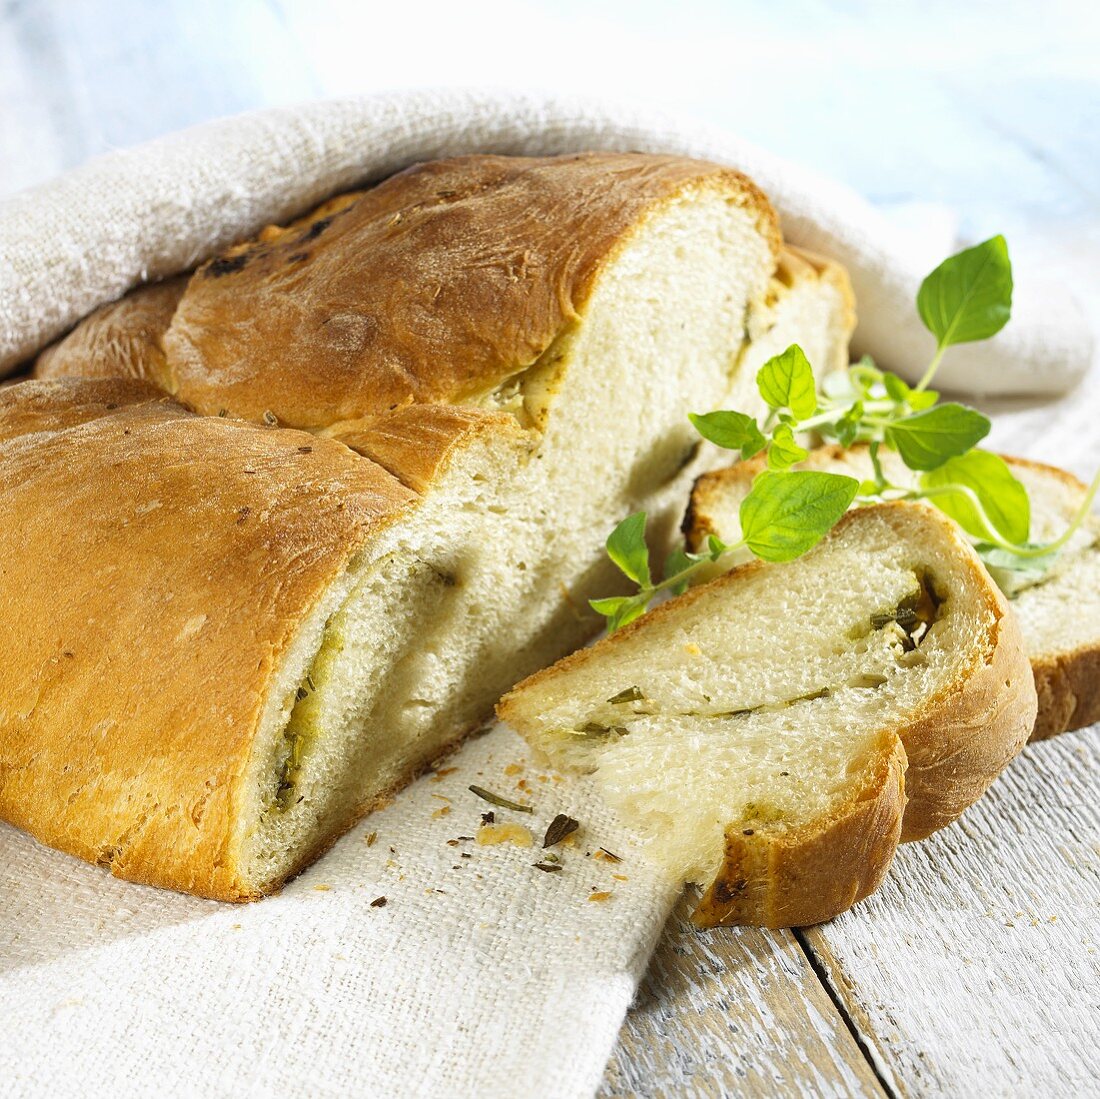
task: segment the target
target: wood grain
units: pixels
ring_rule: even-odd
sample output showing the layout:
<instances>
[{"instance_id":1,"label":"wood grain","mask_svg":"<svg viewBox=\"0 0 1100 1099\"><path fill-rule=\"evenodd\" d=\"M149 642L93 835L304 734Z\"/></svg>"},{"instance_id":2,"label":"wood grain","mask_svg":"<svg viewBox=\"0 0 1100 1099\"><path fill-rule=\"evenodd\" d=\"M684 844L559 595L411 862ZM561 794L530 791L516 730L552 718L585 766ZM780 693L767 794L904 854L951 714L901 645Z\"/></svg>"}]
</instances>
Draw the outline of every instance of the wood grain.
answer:
<instances>
[{"instance_id":1,"label":"wood grain","mask_svg":"<svg viewBox=\"0 0 1100 1099\"><path fill-rule=\"evenodd\" d=\"M827 972L832 986L869 1045L880 1072L898 1094L916 1096L1095 1095L1100 1079L1100 798L1100 730L1095 728L1031 746L959 822L923 843L902 848L881 891L834 922L799 933Z\"/></svg>"},{"instance_id":2,"label":"wood grain","mask_svg":"<svg viewBox=\"0 0 1100 1099\"><path fill-rule=\"evenodd\" d=\"M625 1025L606 1073L600 1096L769 1096L882 1096L885 1092L793 934L732 927L699 933L686 919L692 905L682 901L664 933Z\"/></svg>"}]
</instances>

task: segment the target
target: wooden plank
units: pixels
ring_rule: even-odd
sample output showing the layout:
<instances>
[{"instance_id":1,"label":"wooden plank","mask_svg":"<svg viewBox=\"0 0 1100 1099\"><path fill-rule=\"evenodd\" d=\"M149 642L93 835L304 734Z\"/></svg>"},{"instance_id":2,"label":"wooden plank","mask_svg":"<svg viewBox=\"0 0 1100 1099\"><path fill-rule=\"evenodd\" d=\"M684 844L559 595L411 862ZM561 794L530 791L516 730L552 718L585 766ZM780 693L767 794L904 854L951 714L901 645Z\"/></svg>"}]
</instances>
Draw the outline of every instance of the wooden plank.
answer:
<instances>
[{"instance_id":1,"label":"wooden plank","mask_svg":"<svg viewBox=\"0 0 1100 1099\"><path fill-rule=\"evenodd\" d=\"M1100 814L1100 727L1030 746L984 798L957 823L923 843L902 848L881 891L832 923L800 933L828 974L836 992L870 1048L880 1072L897 1094L919 1096L1094 1095L1100 1079Z\"/></svg>"},{"instance_id":2,"label":"wooden plank","mask_svg":"<svg viewBox=\"0 0 1100 1099\"><path fill-rule=\"evenodd\" d=\"M883 1091L842 1016L815 974L803 949L792 934L739 927L699 933L687 922L688 902L681 903L664 933L608 1066L600 1095L609 1096L883 1096Z\"/></svg>"}]
</instances>

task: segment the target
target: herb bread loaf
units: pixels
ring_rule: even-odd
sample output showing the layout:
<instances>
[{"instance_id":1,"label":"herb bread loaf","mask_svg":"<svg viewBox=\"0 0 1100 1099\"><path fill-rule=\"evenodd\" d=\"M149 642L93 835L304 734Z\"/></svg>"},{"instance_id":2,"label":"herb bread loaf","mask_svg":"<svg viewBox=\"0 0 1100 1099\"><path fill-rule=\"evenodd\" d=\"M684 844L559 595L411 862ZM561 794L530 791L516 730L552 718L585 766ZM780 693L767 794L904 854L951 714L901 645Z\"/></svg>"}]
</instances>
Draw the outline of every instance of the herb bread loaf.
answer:
<instances>
[{"instance_id":1,"label":"herb bread loaf","mask_svg":"<svg viewBox=\"0 0 1100 1099\"><path fill-rule=\"evenodd\" d=\"M955 525L932 510L899 502L851 512L805 556L784 564L749 563L658 607L621 630L528 679L503 698L497 712L557 767L592 773L596 784L626 822L647 838L650 852L676 878L706 886L694 918L701 924L744 923L773 927L806 925L829 919L871 892L879 885L900 839L921 837L949 823L976 800L1027 739L1036 709L1035 690L1015 617Z\"/></svg>"},{"instance_id":2,"label":"herb bread loaf","mask_svg":"<svg viewBox=\"0 0 1100 1099\"><path fill-rule=\"evenodd\" d=\"M37 361L36 376L0 392L0 524L6 549L0 580L6 660L0 755L0 817L127 878L232 900L268 893L482 721L508 686L588 639L601 625L586 601L616 584L601 551L606 530L620 514L645 506L674 526L690 480L716 456L698 445L687 411L729 402L767 354L799 340L822 362L843 363L853 318L846 278L836 266L784 250L768 201L737 171L676 157L601 154L539 159L471 157L416 166L365 191L339 197L290 226L269 228L195 271L101 308Z\"/></svg>"},{"instance_id":3,"label":"herb bread loaf","mask_svg":"<svg viewBox=\"0 0 1100 1099\"><path fill-rule=\"evenodd\" d=\"M1039 703L1032 739L1041 739L1100 721L1100 519L1086 519L1047 572L995 571L995 578L1003 587L1019 620L1035 677ZM762 464L754 460L703 475L695 485L683 529L690 549L702 547L709 533L735 542L739 532L738 509ZM1080 509L1087 487L1073 476L1053 466L1005 456L1010 469L1027 490L1031 507L1031 541L1045 543L1060 536ZM861 445L846 450L832 445L816 448L798 468L812 468L864 478L873 475L868 450ZM916 476L892 451L882 451L881 458L885 474L892 483L903 486L914 484Z\"/></svg>"}]
</instances>

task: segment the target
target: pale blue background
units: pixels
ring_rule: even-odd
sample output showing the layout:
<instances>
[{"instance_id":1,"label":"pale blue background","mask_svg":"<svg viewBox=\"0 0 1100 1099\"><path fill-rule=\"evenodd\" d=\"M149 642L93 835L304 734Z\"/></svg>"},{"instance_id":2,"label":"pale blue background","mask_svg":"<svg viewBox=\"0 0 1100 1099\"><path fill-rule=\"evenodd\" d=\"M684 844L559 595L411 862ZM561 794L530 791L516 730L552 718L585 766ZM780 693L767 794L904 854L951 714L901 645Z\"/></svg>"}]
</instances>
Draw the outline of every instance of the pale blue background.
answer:
<instances>
[{"instance_id":1,"label":"pale blue background","mask_svg":"<svg viewBox=\"0 0 1100 1099\"><path fill-rule=\"evenodd\" d=\"M944 203L956 214L962 235L973 240L1001 230L1008 236L1017 265L1061 274L1074 283L1096 317L1100 311L1100 4L1071 0L1038 3L866 2L855 0L654 3L637 0L446 0L386 0L0 0L0 194L34 183L96 153L218 115L307 98L430 84L528 86L629 98L697 115L847 181L873 200L915 220L948 214L909 204Z\"/></svg>"}]
</instances>

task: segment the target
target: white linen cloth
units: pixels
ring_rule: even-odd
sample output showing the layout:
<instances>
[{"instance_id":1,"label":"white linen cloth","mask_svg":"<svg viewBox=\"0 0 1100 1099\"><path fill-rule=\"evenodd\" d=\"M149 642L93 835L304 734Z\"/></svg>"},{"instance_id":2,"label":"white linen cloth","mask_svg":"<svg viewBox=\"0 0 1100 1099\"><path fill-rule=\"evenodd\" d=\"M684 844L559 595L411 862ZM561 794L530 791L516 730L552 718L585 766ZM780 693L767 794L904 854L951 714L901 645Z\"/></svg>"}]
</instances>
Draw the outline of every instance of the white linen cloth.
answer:
<instances>
[{"instance_id":1,"label":"white linen cloth","mask_svg":"<svg viewBox=\"0 0 1100 1099\"><path fill-rule=\"evenodd\" d=\"M95 307L143 281L173 274L263 226L297 214L337 191L387 175L415 161L472 152L531 154L603 149L683 153L729 163L747 172L776 203L787 239L845 263L861 309L855 352L866 352L912 380L921 375L934 344L919 322L912 303L928 264L928 249L914 246L853 191L722 131L684 121L583 100L472 91L442 90L374 96L271 109L205 124L137 147L96 158L73 172L0 202L0 372L16 365ZM993 340L954 349L937 378L942 388L994 394L1061 393L1078 380L1091 361L1092 339L1081 312L1063 286L1020 279L1011 324Z\"/></svg>"},{"instance_id":2,"label":"white linen cloth","mask_svg":"<svg viewBox=\"0 0 1100 1099\"><path fill-rule=\"evenodd\" d=\"M674 890L658 877L586 786L534 771L515 735L499 728L467 745L451 762L454 772L422 780L354 830L278 896L249 906L221 905L122 882L0 825L0 1089L6 1095L144 1095L585 1096L594 1092L638 978L672 903ZM472 151L543 153L595 148L677 151L724 160L749 172L777 203L789 239L844 261L853 276L861 308L860 347L913 378L932 352L911 304L929 259L853 193L727 135L669 120L579 102L472 92L425 92L278 109L221 121L98 159L51 183L0 202L0 362L10 369L83 315L141 280L175 273L262 225L301 212L330 193L386 174L418 159ZM989 391L1054 392L1068 387L1089 364L1087 332L1065 293L1045 299L1020 293L1011 326L991 344L951 352L940 381ZM512 797L527 781L535 815L498 810L498 817L530 825L537 846L479 847L469 841L488 806L466 789L472 782ZM578 845L562 849L563 871L537 870L543 830L559 811L584 822ZM618 864L596 856L601 846L623 857ZM1050 406L1039 413L1045 427L1055 419Z\"/></svg>"},{"instance_id":3,"label":"white linen cloth","mask_svg":"<svg viewBox=\"0 0 1100 1099\"><path fill-rule=\"evenodd\" d=\"M469 743L448 765L454 773L421 779L385 810L368 818L277 896L245 906L210 902L121 881L101 870L42 847L15 828L0 826L0 1095L15 1096L168 1096L439 1097L589 1097L597 1087L630 999L674 898L582 783L539 781L533 768L509 775L527 756L516 734L501 728ZM582 845L558 847L564 870L537 870L546 825L560 811L583 822ZM535 847L446 841L473 834L487 811L531 828ZM514 799L519 781L528 781L536 815L495 809L467 790L471 782ZM601 845L622 859L618 864L591 856Z\"/></svg>"}]
</instances>

